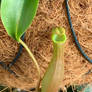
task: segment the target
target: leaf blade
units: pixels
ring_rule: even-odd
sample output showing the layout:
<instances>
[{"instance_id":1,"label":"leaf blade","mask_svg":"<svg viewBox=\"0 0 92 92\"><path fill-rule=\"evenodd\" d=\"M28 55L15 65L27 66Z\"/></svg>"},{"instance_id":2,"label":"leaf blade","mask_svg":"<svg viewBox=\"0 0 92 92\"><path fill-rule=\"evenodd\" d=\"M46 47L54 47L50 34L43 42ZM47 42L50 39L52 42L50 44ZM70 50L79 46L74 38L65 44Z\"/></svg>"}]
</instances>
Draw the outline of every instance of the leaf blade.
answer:
<instances>
[{"instance_id":1,"label":"leaf blade","mask_svg":"<svg viewBox=\"0 0 92 92\"><path fill-rule=\"evenodd\" d=\"M38 5L39 0L18 0L16 3L16 0L2 0L1 7L1 18L5 28L6 28L7 31L10 36L14 39L18 41L19 39L29 26L31 24L34 17L36 13Z\"/></svg>"},{"instance_id":2,"label":"leaf blade","mask_svg":"<svg viewBox=\"0 0 92 92\"><path fill-rule=\"evenodd\" d=\"M22 12L20 19L21 21L19 23L18 31L17 35L18 39L21 35L21 32L23 35L24 31L22 30L26 30L29 26L29 24L31 24L33 19L36 14L36 12L38 4L38 0L31 0L31 4L30 6L30 2L29 4L30 0L28 0L29 2L28 2L25 0L24 1L24 3ZM26 11L26 15L25 12L23 12L24 11ZM25 23L22 22L26 21L25 22ZM34 1L35 1L35 2L34 3ZM30 13L29 14L29 12L30 12ZM30 17L30 15L31 15L31 16ZM25 16L26 16L26 17L25 18ZM30 20L30 21L29 22L29 20ZM25 28L25 26L26 26L26 27Z\"/></svg>"}]
</instances>

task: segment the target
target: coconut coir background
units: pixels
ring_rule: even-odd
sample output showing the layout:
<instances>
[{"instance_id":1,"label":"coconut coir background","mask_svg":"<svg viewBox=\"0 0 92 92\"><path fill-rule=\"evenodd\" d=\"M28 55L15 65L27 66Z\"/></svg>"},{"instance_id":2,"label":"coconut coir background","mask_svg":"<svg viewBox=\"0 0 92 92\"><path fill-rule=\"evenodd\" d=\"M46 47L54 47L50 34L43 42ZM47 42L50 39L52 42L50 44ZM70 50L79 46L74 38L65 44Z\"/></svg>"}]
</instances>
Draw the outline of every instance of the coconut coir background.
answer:
<instances>
[{"instance_id":1,"label":"coconut coir background","mask_svg":"<svg viewBox=\"0 0 92 92\"><path fill-rule=\"evenodd\" d=\"M64 1L65 0L40 0L40 2L38 10L35 18L32 24L26 33L25 40L25 41L28 46L32 51L36 58L40 66L41 70L41 75L43 76L47 68L51 58L52 57L53 47L51 39L51 31L53 27L60 26L65 28L66 29L67 41L65 47L65 56L64 54L65 60L65 72L64 83L65 85L70 84L76 84L74 83L80 84L84 83L91 82L92 80L91 74L87 75L88 76L83 76L88 70L92 68L92 65L85 60L78 50L74 42L68 22L67 17ZM92 0L69 0L70 10L72 21L76 34L81 45L83 49L92 60L92 57L92 12ZM0 83L11 87L15 87L24 89L28 89L35 86L37 82L38 77L37 76L37 72L35 67L27 52L23 48L23 52L21 56L17 61L15 65L10 69L14 70L19 76L20 74L20 78L16 78L12 75L6 71L0 66ZM7 64L11 61L12 61L14 57L15 57L18 50L19 44L8 36L1 22L0 23L0 60L5 62Z\"/></svg>"}]
</instances>

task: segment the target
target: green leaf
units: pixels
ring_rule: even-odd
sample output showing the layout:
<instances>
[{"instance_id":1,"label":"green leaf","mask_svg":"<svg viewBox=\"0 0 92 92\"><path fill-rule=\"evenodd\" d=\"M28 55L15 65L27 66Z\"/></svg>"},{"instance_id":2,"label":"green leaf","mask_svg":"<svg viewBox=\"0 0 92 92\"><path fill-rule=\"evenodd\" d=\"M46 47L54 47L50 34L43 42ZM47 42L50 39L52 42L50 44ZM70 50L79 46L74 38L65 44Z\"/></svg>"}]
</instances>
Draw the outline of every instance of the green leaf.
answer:
<instances>
[{"instance_id":1,"label":"green leaf","mask_svg":"<svg viewBox=\"0 0 92 92\"><path fill-rule=\"evenodd\" d=\"M92 92L92 84L88 84L87 87L86 86L83 92Z\"/></svg>"},{"instance_id":2,"label":"green leaf","mask_svg":"<svg viewBox=\"0 0 92 92\"><path fill-rule=\"evenodd\" d=\"M27 29L32 22L33 19L36 13L36 12L38 5L39 0L16 0L18 1L14 0L2 0L1 5L1 17L3 24L6 29L6 30L11 37L16 40L19 41L19 40L22 35Z\"/></svg>"},{"instance_id":3,"label":"green leaf","mask_svg":"<svg viewBox=\"0 0 92 92\"><path fill-rule=\"evenodd\" d=\"M58 91L60 88L62 84L63 76L64 78L64 44L66 40L65 29L63 28L57 28L53 29L52 39L54 48L53 56L51 61L46 72L44 77L43 78L42 83L42 87L41 92L58 92Z\"/></svg>"}]
</instances>

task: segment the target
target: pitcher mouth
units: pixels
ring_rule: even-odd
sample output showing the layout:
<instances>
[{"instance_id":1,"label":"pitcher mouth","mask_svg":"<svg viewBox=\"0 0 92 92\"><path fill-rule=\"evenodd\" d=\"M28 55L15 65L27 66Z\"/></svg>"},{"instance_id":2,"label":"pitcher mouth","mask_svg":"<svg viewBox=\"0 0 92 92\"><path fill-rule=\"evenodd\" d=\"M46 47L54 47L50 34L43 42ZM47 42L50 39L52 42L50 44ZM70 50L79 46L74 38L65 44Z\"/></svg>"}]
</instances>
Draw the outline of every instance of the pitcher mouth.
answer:
<instances>
[{"instance_id":1,"label":"pitcher mouth","mask_svg":"<svg viewBox=\"0 0 92 92\"><path fill-rule=\"evenodd\" d=\"M65 29L61 27L56 27L58 28L54 28L52 31L52 41L55 43L65 43L66 39Z\"/></svg>"}]
</instances>

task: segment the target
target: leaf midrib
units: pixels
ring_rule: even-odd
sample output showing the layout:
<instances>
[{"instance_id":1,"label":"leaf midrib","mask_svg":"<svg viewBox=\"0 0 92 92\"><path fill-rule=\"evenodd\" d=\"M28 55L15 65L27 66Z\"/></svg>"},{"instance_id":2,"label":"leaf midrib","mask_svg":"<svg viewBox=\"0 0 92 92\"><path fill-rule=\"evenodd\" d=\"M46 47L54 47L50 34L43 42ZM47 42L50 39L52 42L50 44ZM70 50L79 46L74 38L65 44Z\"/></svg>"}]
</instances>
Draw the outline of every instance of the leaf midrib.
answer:
<instances>
[{"instance_id":1,"label":"leaf midrib","mask_svg":"<svg viewBox=\"0 0 92 92\"><path fill-rule=\"evenodd\" d=\"M23 1L22 8L21 6L20 12L17 23L16 24L16 30L15 34L16 40L20 41L19 40L18 37L17 37L19 24L21 22L19 22L21 18L22 12L22 11L24 4L25 1Z\"/></svg>"}]
</instances>

